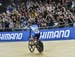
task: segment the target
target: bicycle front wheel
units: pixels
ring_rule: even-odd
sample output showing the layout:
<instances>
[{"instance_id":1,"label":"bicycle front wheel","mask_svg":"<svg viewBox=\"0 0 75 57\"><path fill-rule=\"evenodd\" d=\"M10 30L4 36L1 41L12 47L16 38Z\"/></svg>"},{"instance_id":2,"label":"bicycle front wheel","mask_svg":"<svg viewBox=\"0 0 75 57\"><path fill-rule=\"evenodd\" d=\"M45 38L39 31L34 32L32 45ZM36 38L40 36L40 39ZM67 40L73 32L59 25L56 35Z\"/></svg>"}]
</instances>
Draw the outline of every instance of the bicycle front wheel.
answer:
<instances>
[{"instance_id":1,"label":"bicycle front wheel","mask_svg":"<svg viewBox=\"0 0 75 57\"><path fill-rule=\"evenodd\" d=\"M30 40L28 43L28 47L30 52L33 53L35 49L34 42Z\"/></svg>"}]
</instances>

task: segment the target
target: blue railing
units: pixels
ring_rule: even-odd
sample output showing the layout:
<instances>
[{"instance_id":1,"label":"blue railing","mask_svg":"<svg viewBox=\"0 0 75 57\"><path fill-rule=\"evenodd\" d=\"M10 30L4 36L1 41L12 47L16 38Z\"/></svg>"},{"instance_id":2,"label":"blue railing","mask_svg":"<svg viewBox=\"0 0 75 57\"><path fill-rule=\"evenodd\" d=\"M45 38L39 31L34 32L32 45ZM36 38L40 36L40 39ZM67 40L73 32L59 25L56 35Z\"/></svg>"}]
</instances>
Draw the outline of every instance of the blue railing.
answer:
<instances>
[{"instance_id":1,"label":"blue railing","mask_svg":"<svg viewBox=\"0 0 75 57\"><path fill-rule=\"evenodd\" d=\"M75 27L70 27L72 28L64 28L50 29L44 29L40 30L40 39L43 40L64 40L75 39ZM4 32L0 32L0 42L6 41L4 42L9 41L7 42L16 41L28 41L30 33L30 31L28 30L23 31L25 30L21 31L16 31ZM33 34L32 31L31 34Z\"/></svg>"}]
</instances>

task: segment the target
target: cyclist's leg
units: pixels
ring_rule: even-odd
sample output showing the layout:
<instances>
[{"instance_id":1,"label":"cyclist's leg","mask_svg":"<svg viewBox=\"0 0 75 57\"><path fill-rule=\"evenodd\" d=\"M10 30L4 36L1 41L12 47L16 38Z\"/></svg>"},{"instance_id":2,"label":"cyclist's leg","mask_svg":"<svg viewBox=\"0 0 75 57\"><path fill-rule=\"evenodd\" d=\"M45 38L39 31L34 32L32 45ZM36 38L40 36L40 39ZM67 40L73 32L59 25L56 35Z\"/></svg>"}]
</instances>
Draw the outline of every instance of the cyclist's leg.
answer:
<instances>
[{"instance_id":1,"label":"cyclist's leg","mask_svg":"<svg viewBox=\"0 0 75 57\"><path fill-rule=\"evenodd\" d=\"M39 42L40 33L38 35L37 33L34 37L35 44L38 40Z\"/></svg>"},{"instance_id":2,"label":"cyclist's leg","mask_svg":"<svg viewBox=\"0 0 75 57\"><path fill-rule=\"evenodd\" d=\"M36 34L36 40L39 40L40 36L40 33Z\"/></svg>"}]
</instances>

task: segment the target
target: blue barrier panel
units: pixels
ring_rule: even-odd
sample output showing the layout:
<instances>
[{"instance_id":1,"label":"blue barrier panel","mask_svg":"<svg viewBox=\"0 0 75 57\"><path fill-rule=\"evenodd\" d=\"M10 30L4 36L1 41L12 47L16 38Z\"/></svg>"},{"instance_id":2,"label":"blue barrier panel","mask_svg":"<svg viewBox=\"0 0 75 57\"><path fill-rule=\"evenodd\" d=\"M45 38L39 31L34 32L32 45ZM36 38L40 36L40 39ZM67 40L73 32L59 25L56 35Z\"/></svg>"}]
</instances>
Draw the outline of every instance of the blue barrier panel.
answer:
<instances>
[{"instance_id":1,"label":"blue barrier panel","mask_svg":"<svg viewBox=\"0 0 75 57\"><path fill-rule=\"evenodd\" d=\"M45 29L40 31L41 36L40 37L41 40L62 40L75 39L75 27L71 27L73 28L65 28L53 29Z\"/></svg>"},{"instance_id":2,"label":"blue barrier panel","mask_svg":"<svg viewBox=\"0 0 75 57\"><path fill-rule=\"evenodd\" d=\"M16 32L0 32L0 42L5 41L27 41L29 36L29 31L16 31L18 32L14 31Z\"/></svg>"},{"instance_id":3,"label":"blue barrier panel","mask_svg":"<svg viewBox=\"0 0 75 57\"><path fill-rule=\"evenodd\" d=\"M75 39L75 27L70 27L72 28L66 28L52 29L46 29L40 30L40 39L43 40L62 40ZM10 32L0 32L0 42L5 41L5 42L8 41L8 42L13 41L28 41L30 33L28 29L27 31L18 31L12 32L14 31ZM33 34L32 32L31 34Z\"/></svg>"}]
</instances>

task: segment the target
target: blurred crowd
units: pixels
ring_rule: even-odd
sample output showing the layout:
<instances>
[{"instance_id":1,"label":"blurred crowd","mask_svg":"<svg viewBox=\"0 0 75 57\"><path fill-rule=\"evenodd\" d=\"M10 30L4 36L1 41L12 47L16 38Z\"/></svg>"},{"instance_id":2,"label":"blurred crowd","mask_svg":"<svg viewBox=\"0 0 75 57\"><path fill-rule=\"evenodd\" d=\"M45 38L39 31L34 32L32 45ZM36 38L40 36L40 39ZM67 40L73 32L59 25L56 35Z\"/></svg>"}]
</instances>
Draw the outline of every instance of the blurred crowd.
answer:
<instances>
[{"instance_id":1,"label":"blurred crowd","mask_svg":"<svg viewBox=\"0 0 75 57\"><path fill-rule=\"evenodd\" d=\"M27 28L31 25L33 24L37 24L38 26L44 28L42 27L47 28L49 27L50 28L55 28L53 27L57 28L60 27L58 28L65 27L70 27L75 26L75 1L70 1L66 2L63 4L59 2L57 3L53 1L52 3L50 0L45 0L47 1L43 0L45 1L39 0L28 0L19 4L16 2L17 3L14 2L7 6L6 11L1 13L0 14L0 29L4 29L8 28L6 29L10 28L8 29L15 28Z\"/></svg>"}]
</instances>

